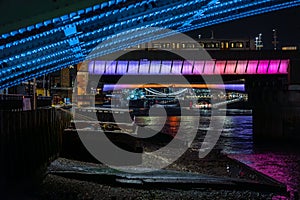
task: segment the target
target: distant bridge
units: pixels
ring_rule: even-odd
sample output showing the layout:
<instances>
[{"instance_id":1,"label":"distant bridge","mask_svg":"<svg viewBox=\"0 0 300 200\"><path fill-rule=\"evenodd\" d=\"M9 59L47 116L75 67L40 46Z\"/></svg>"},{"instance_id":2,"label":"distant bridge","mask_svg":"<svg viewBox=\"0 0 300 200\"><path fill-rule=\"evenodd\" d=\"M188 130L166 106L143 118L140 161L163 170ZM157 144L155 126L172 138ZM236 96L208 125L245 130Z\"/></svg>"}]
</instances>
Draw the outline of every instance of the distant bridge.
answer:
<instances>
[{"instance_id":1,"label":"distant bridge","mask_svg":"<svg viewBox=\"0 0 300 200\"><path fill-rule=\"evenodd\" d=\"M289 60L184 60L186 61L178 60L153 60L129 61L122 60L118 61L93 61L89 62L88 66L88 70L89 74L100 75L126 75L124 74L133 75L245 75L261 75L266 74L270 75L275 74L288 74Z\"/></svg>"}]
</instances>

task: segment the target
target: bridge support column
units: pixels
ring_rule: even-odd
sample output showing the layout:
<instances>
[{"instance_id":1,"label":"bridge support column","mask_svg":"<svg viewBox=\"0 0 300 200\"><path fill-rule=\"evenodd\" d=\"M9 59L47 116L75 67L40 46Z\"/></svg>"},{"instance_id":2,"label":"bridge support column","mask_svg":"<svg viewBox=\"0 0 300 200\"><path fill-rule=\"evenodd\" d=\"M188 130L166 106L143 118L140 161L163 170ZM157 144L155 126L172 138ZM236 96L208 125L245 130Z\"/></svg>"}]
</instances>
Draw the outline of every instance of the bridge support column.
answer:
<instances>
[{"instance_id":1,"label":"bridge support column","mask_svg":"<svg viewBox=\"0 0 300 200\"><path fill-rule=\"evenodd\" d=\"M280 79L274 80L252 81L248 83L248 87L249 101L252 107L253 113L253 135L255 141L285 140L287 139L300 140L300 90L295 90L289 89L285 82L285 79Z\"/></svg>"}]
</instances>

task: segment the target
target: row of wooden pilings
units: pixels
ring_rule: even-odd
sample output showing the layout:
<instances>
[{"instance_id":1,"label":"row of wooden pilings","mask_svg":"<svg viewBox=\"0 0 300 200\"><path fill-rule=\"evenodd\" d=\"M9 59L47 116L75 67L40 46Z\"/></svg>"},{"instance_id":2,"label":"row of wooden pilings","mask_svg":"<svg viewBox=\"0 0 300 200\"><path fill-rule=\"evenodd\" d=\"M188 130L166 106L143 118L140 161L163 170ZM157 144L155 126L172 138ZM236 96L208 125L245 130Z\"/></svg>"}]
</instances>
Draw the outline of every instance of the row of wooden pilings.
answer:
<instances>
[{"instance_id":1,"label":"row of wooden pilings","mask_svg":"<svg viewBox=\"0 0 300 200\"><path fill-rule=\"evenodd\" d=\"M45 175L46 169L50 162L57 158L61 149L63 130L69 125L71 118L70 114L59 109L51 108L26 111L0 111L0 189L5 191L8 189L16 189L28 186L28 187L32 186L42 180L43 176Z\"/></svg>"}]
</instances>

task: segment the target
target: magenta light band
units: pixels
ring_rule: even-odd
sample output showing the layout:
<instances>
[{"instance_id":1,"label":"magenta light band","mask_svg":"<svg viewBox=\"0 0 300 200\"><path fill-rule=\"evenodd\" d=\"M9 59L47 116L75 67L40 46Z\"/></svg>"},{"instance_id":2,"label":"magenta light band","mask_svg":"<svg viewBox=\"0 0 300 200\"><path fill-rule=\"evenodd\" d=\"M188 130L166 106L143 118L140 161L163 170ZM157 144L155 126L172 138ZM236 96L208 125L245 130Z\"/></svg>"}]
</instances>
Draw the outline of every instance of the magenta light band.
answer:
<instances>
[{"instance_id":1,"label":"magenta light band","mask_svg":"<svg viewBox=\"0 0 300 200\"><path fill-rule=\"evenodd\" d=\"M226 63L226 61L216 61L215 69L214 74L224 74L224 70Z\"/></svg>"},{"instance_id":2,"label":"magenta light band","mask_svg":"<svg viewBox=\"0 0 300 200\"><path fill-rule=\"evenodd\" d=\"M139 70L139 74L148 74L149 73L150 61L146 60L141 60L140 63Z\"/></svg>"},{"instance_id":3,"label":"magenta light band","mask_svg":"<svg viewBox=\"0 0 300 200\"><path fill-rule=\"evenodd\" d=\"M229 60L231 61L227 61L227 62L225 70L225 74L234 74L235 73L235 69L237 64L237 61L233 60L234 61Z\"/></svg>"},{"instance_id":4,"label":"magenta light band","mask_svg":"<svg viewBox=\"0 0 300 200\"><path fill-rule=\"evenodd\" d=\"M182 67L183 61L178 60L177 62L176 60L174 61L173 62L171 73L174 74L181 74Z\"/></svg>"},{"instance_id":5,"label":"magenta light band","mask_svg":"<svg viewBox=\"0 0 300 200\"><path fill-rule=\"evenodd\" d=\"M183 64L182 70L182 74L191 75L192 74L193 66L193 61L191 61L185 60Z\"/></svg>"},{"instance_id":6,"label":"magenta light band","mask_svg":"<svg viewBox=\"0 0 300 200\"><path fill-rule=\"evenodd\" d=\"M205 63L204 70L203 74L207 75L211 75L215 73L214 72L215 61L206 61Z\"/></svg>"},{"instance_id":7,"label":"magenta light band","mask_svg":"<svg viewBox=\"0 0 300 200\"><path fill-rule=\"evenodd\" d=\"M280 60L270 60L269 66L268 68L268 72L266 73L271 74L277 74L278 72L279 67L280 63Z\"/></svg>"},{"instance_id":8,"label":"magenta light band","mask_svg":"<svg viewBox=\"0 0 300 200\"><path fill-rule=\"evenodd\" d=\"M281 60L279 69L279 73L282 74L287 74L288 72L289 60Z\"/></svg>"},{"instance_id":9,"label":"magenta light band","mask_svg":"<svg viewBox=\"0 0 300 200\"><path fill-rule=\"evenodd\" d=\"M268 60L260 60L258 65L257 72L259 74L266 74L267 72L270 61Z\"/></svg>"},{"instance_id":10,"label":"magenta light band","mask_svg":"<svg viewBox=\"0 0 300 200\"><path fill-rule=\"evenodd\" d=\"M203 72L205 61L201 60L199 61L195 61L194 66L193 73L194 75L198 75L203 74Z\"/></svg>"},{"instance_id":11,"label":"magenta light band","mask_svg":"<svg viewBox=\"0 0 300 200\"><path fill-rule=\"evenodd\" d=\"M246 70L246 69L248 62L247 60L239 60L237 64L236 70L235 73L238 74L245 74Z\"/></svg>"},{"instance_id":12,"label":"magenta light band","mask_svg":"<svg viewBox=\"0 0 300 200\"><path fill-rule=\"evenodd\" d=\"M161 65L161 69L160 74L170 74L171 72L172 61L162 61Z\"/></svg>"}]
</instances>

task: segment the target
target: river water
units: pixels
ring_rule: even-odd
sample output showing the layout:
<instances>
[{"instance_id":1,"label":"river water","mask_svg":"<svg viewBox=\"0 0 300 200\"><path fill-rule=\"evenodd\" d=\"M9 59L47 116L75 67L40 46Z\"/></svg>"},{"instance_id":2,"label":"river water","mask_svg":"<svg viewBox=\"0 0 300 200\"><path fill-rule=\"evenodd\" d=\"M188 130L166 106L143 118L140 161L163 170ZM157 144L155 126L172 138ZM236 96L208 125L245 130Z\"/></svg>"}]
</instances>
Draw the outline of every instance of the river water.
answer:
<instances>
[{"instance_id":1,"label":"river water","mask_svg":"<svg viewBox=\"0 0 300 200\"><path fill-rule=\"evenodd\" d=\"M298 147L291 144L266 142L262 144L254 144L252 137L253 133L252 128L252 116L227 116L225 121L224 130L218 144L218 146L225 153L236 159L269 176L287 185L288 191L297 192L300 188L300 152Z\"/></svg>"},{"instance_id":2,"label":"river water","mask_svg":"<svg viewBox=\"0 0 300 200\"><path fill-rule=\"evenodd\" d=\"M262 144L256 144L253 140L252 119L252 115L236 115L232 116L226 116L221 135L214 149L218 149L223 153L248 165L260 172L269 176L287 185L287 190L293 193L300 190L300 152L296 146L284 143L277 143L275 144L268 141ZM205 132L210 129L210 121L215 119L208 116L201 116L198 128L198 132L203 132L203 138L196 138L193 144L193 148L200 148L204 137L205 137ZM167 119L167 123L170 125L175 124L173 129L179 126L180 117L172 116ZM152 124L159 126L165 121L157 117L152 119ZM195 121L192 116L184 119L187 121ZM187 130L191 127L185 127ZM191 122L190 126L194 126Z\"/></svg>"}]
</instances>

